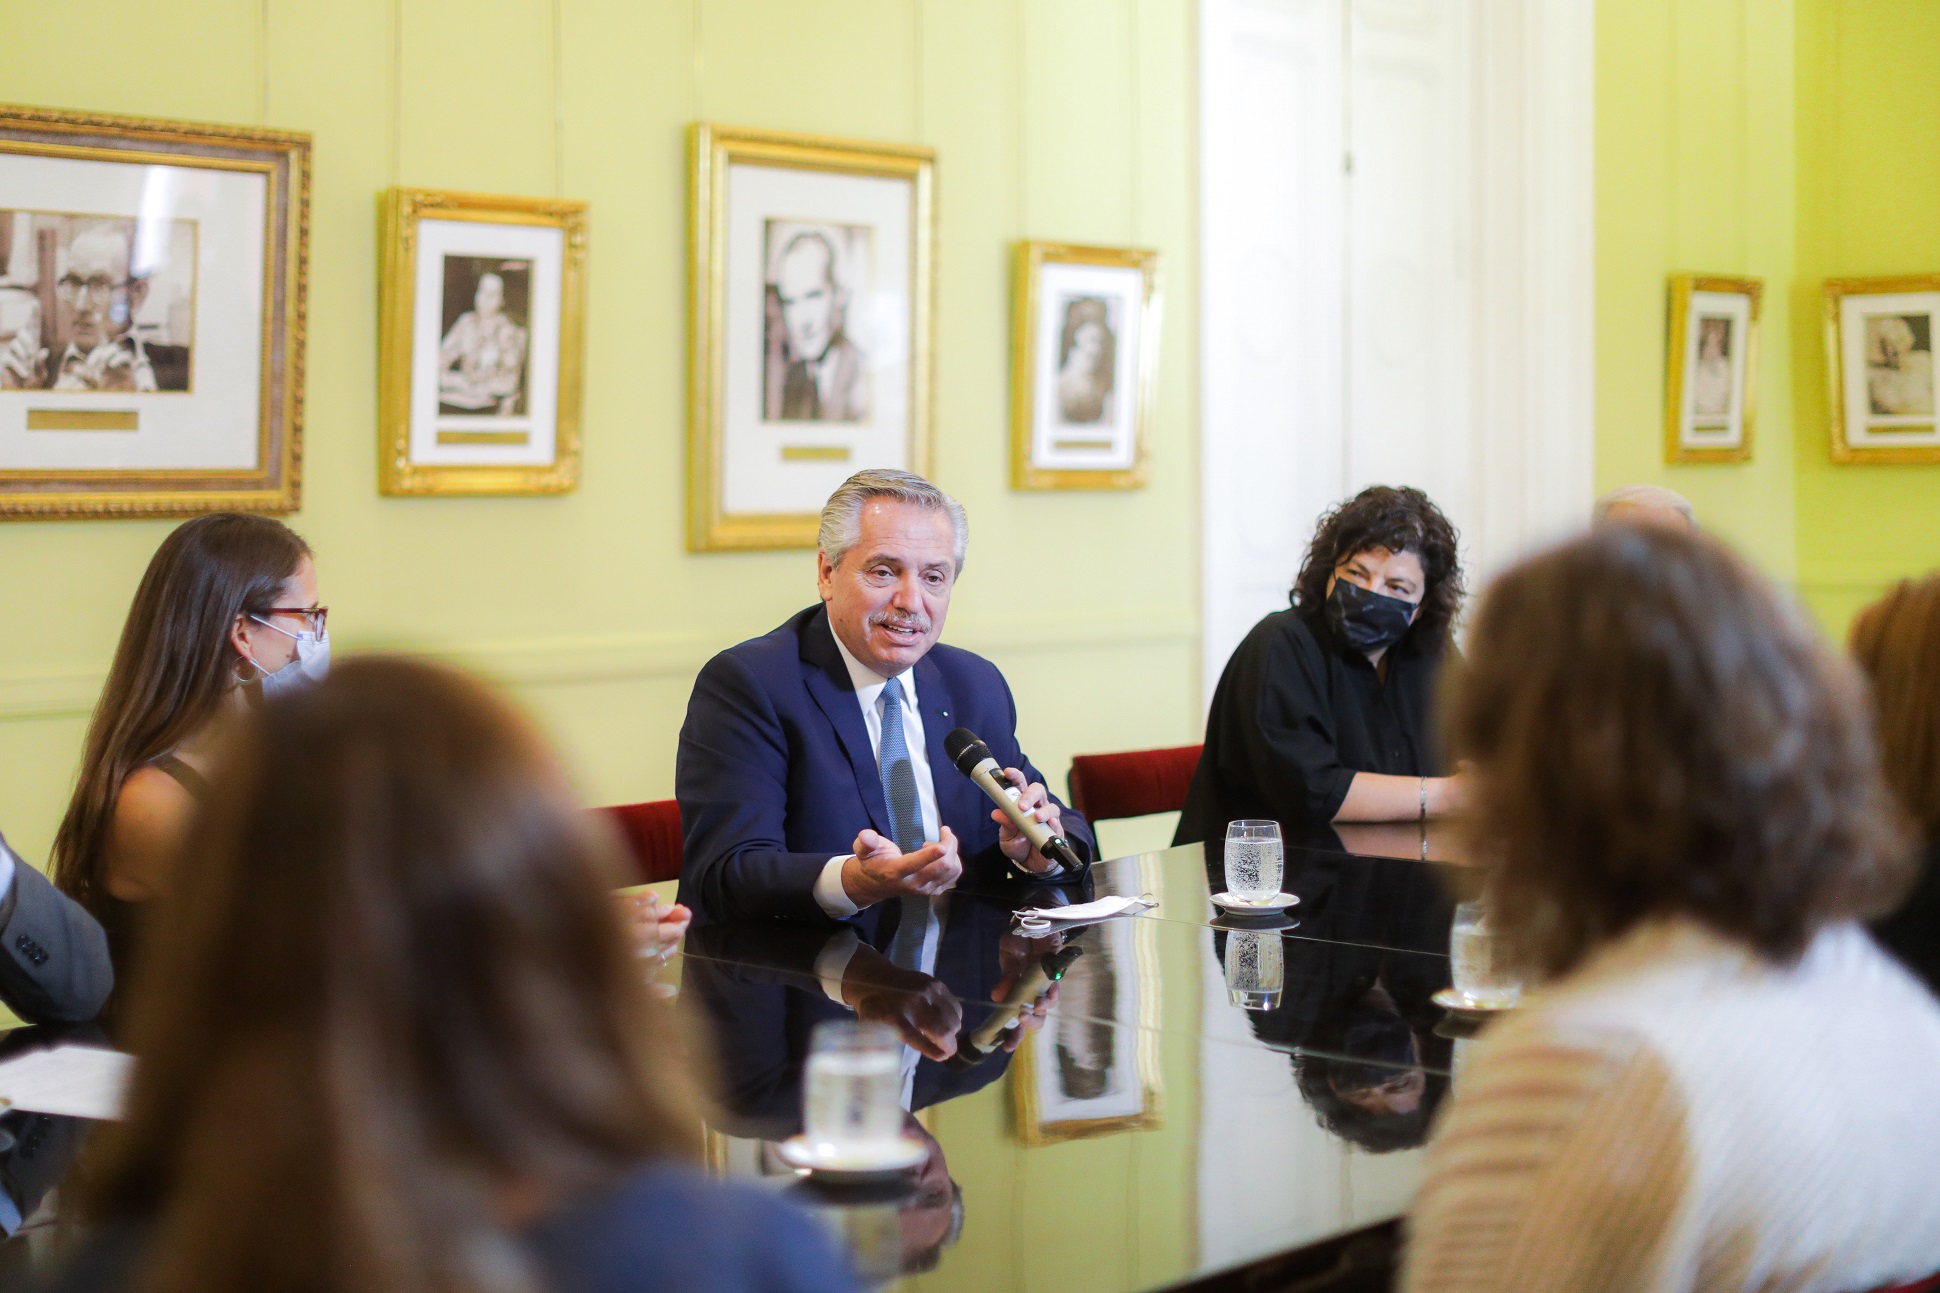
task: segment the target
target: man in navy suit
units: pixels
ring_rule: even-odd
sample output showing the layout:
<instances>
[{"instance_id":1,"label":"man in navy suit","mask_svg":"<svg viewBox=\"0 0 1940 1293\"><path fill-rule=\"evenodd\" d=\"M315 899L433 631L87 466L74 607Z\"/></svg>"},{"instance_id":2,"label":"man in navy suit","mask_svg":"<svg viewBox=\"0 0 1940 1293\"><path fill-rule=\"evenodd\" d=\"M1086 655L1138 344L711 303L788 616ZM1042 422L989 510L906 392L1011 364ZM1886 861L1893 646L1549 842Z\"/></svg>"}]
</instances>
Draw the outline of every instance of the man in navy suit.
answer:
<instances>
[{"instance_id":1,"label":"man in navy suit","mask_svg":"<svg viewBox=\"0 0 1940 1293\"><path fill-rule=\"evenodd\" d=\"M967 871L980 880L1065 883L1079 879L1037 852L970 780L950 768L942 740L952 728L968 727L985 741L1019 794L1019 804L1090 859L1096 851L1088 826L1051 796L1017 744L1015 704L999 670L974 654L938 643L968 540L962 507L923 478L901 471L871 470L855 474L836 491L822 512L817 563L821 605L799 613L774 631L714 656L698 676L680 738L675 785L685 834L680 899L708 922L773 917L849 917L892 899L906 912L951 889Z\"/></svg>"}]
</instances>

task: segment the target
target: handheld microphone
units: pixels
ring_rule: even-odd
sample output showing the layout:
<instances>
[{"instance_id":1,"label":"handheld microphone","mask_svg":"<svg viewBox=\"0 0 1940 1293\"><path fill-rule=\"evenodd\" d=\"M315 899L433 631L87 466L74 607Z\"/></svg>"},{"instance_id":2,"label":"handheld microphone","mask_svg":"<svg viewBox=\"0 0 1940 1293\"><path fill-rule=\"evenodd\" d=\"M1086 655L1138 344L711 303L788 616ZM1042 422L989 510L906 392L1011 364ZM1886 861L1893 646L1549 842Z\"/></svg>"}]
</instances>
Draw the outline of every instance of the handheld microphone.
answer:
<instances>
[{"instance_id":1,"label":"handheld microphone","mask_svg":"<svg viewBox=\"0 0 1940 1293\"><path fill-rule=\"evenodd\" d=\"M1085 864L1072 846L1029 813L1020 808L1013 797L1014 789L1001 775L1002 769L985 743L966 728L958 727L944 738L944 749L958 769L978 785L1040 854L1073 871L1084 870Z\"/></svg>"},{"instance_id":2,"label":"handheld microphone","mask_svg":"<svg viewBox=\"0 0 1940 1293\"><path fill-rule=\"evenodd\" d=\"M948 1063L949 1067L959 1070L974 1067L995 1052L1026 1006L1034 1002L1051 984L1061 980L1071 964L1083 954L1083 946L1067 945L1061 949L1038 959L1015 983L1004 1001L998 1004L986 1021L974 1029L966 1028L959 1038L957 1048Z\"/></svg>"}]
</instances>

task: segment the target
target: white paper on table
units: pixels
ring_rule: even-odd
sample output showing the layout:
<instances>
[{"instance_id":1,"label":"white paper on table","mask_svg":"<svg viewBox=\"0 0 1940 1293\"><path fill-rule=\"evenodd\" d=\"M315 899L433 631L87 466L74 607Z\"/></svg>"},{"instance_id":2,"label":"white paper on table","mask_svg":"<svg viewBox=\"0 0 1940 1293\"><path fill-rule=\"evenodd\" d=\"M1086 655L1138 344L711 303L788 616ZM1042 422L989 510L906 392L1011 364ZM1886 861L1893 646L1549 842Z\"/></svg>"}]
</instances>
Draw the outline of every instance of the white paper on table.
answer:
<instances>
[{"instance_id":1,"label":"white paper on table","mask_svg":"<svg viewBox=\"0 0 1940 1293\"><path fill-rule=\"evenodd\" d=\"M122 1118L134 1060L132 1055L108 1049L76 1045L68 1045L37 1051L0 1063L0 1100L13 1109L102 1120L117 1120Z\"/></svg>"},{"instance_id":2,"label":"white paper on table","mask_svg":"<svg viewBox=\"0 0 1940 1293\"><path fill-rule=\"evenodd\" d=\"M1015 913L1020 927L1027 932L1042 932L1054 927L1068 927L1137 913L1157 907L1156 901L1148 894L1137 896L1113 895L1087 903L1056 907L1023 909Z\"/></svg>"}]
</instances>

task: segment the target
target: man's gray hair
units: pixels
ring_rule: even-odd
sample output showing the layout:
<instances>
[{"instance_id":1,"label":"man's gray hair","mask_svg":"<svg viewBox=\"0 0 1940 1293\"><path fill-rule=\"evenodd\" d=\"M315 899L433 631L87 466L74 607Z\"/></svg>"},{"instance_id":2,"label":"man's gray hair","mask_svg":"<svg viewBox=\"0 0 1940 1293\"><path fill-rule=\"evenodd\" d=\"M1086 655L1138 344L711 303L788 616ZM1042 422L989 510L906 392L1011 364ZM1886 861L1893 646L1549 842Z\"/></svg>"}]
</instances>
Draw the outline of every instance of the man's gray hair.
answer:
<instances>
[{"instance_id":1,"label":"man's gray hair","mask_svg":"<svg viewBox=\"0 0 1940 1293\"><path fill-rule=\"evenodd\" d=\"M956 570L960 575L967 553L967 517L960 503L920 475L895 469L868 469L852 475L829 498L821 513L817 546L833 565L838 565L860 539L860 517L865 504L874 499L889 499L944 513L949 518L954 536L954 558Z\"/></svg>"},{"instance_id":2,"label":"man's gray hair","mask_svg":"<svg viewBox=\"0 0 1940 1293\"><path fill-rule=\"evenodd\" d=\"M1614 507L1626 505L1662 509L1676 512L1682 516L1694 532L1700 529L1692 504L1681 494L1665 487L1647 484L1620 487L1605 494L1595 502L1593 514L1594 523L1602 523Z\"/></svg>"}]
</instances>

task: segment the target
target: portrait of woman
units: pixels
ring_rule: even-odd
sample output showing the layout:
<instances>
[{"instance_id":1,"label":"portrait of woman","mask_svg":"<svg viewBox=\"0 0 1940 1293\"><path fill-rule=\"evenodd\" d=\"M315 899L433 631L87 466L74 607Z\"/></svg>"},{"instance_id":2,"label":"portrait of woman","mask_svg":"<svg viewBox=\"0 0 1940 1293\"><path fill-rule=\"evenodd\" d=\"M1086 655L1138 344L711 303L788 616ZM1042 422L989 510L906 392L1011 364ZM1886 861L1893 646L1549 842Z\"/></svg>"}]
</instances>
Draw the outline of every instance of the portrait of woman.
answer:
<instances>
[{"instance_id":1,"label":"portrait of woman","mask_svg":"<svg viewBox=\"0 0 1940 1293\"><path fill-rule=\"evenodd\" d=\"M440 346L439 389L440 413L515 416L525 413L524 386L528 332L524 324L532 263L465 256L445 257L445 315L451 321Z\"/></svg>"},{"instance_id":2,"label":"portrait of woman","mask_svg":"<svg viewBox=\"0 0 1940 1293\"><path fill-rule=\"evenodd\" d=\"M1732 407L1731 318L1727 316L1704 316L1699 319L1699 349L1693 377L1692 412L1698 419L1727 419Z\"/></svg>"},{"instance_id":3,"label":"portrait of woman","mask_svg":"<svg viewBox=\"0 0 1940 1293\"><path fill-rule=\"evenodd\" d=\"M1059 416L1064 423L1082 425L1113 422L1116 366L1116 338L1111 319L1112 301L1104 297L1086 296L1069 299L1065 304L1062 334L1060 339L1057 389Z\"/></svg>"}]
</instances>

